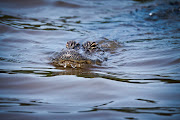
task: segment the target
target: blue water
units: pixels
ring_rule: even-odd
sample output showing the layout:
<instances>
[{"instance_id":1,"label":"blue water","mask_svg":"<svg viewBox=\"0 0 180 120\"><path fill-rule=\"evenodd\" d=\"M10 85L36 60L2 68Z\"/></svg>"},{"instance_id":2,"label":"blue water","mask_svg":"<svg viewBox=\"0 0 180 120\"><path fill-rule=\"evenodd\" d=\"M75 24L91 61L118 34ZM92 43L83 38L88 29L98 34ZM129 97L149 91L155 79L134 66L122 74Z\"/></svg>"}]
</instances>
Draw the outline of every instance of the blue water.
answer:
<instances>
[{"instance_id":1,"label":"blue water","mask_svg":"<svg viewBox=\"0 0 180 120\"><path fill-rule=\"evenodd\" d=\"M1 120L28 119L45 119L90 120L150 120L167 120L172 119L176 120L180 118L180 84L180 33L179 35L180 27L180 3L174 0L113 0L109 1L105 0L71 0L67 1L53 0L33 0L29 1L19 0L0 0L0 81L0 116ZM114 48L111 52L106 52L107 60L100 65L95 65L86 69L68 68L58 68L50 64L50 59L54 53L59 53L66 45L66 41L75 40L81 44L87 41L105 41L110 42L115 41L119 43L118 47Z\"/></svg>"}]
</instances>

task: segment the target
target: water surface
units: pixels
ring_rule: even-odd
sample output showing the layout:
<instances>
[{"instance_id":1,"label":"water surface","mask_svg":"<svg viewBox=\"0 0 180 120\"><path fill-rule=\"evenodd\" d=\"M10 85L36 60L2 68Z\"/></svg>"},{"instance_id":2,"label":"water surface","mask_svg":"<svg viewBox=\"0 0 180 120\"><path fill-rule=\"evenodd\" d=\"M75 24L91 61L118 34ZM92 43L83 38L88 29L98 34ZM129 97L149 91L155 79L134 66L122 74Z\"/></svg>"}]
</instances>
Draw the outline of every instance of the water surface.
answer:
<instances>
[{"instance_id":1,"label":"water surface","mask_svg":"<svg viewBox=\"0 0 180 120\"><path fill-rule=\"evenodd\" d=\"M172 0L114 0L110 1L106 0L71 0L67 1L53 0L33 0L29 1L19 0L0 0L0 81L0 116L2 120L27 119L31 120L34 119L60 119L77 120L81 119L92 120L127 120L131 119L136 120L143 120L150 119L163 120L176 119L180 118L180 80L180 23L180 3ZM50 58L54 53L59 52L66 46L66 41L74 40L82 44L87 41L116 41L120 44L119 47L110 52L107 52L107 60L100 65L95 65L92 67L84 69L70 68L57 68L50 64Z\"/></svg>"}]
</instances>

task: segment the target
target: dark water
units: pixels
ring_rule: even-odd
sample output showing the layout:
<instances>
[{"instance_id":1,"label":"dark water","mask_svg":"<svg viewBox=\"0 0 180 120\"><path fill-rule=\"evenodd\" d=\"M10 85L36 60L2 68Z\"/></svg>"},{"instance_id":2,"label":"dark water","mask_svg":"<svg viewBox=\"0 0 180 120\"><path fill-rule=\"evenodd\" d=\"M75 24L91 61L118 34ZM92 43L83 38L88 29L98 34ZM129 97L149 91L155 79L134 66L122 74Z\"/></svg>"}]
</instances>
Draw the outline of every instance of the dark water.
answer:
<instances>
[{"instance_id":1,"label":"dark water","mask_svg":"<svg viewBox=\"0 0 180 120\"><path fill-rule=\"evenodd\" d=\"M180 119L180 37L180 2L169 0L71 0L67 1L53 0L33 0L29 1L21 0L0 0L0 120L30 120L34 119L38 120L42 119L47 120L53 119L64 120L150 120L175 120ZM108 54L108 60L103 62L101 66L96 65L92 68L80 69L71 69L57 68L49 64L49 59L54 52L60 52L61 49L65 48L66 42L71 40L75 40L81 43L88 41L118 41L121 46Z\"/></svg>"}]
</instances>

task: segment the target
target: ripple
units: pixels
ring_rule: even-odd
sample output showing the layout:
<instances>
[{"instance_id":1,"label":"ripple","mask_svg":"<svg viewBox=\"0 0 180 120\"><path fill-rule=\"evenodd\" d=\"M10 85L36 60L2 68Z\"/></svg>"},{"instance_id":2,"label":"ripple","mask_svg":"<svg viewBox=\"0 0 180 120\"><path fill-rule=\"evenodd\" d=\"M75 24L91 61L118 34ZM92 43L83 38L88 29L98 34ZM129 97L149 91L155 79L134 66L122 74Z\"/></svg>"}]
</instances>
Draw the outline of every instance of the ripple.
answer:
<instances>
[{"instance_id":1,"label":"ripple","mask_svg":"<svg viewBox=\"0 0 180 120\"><path fill-rule=\"evenodd\" d=\"M74 8L78 8L83 7L77 4L70 3L62 1L57 1L53 4L55 4L55 6L61 7Z\"/></svg>"},{"instance_id":2,"label":"ripple","mask_svg":"<svg viewBox=\"0 0 180 120\"><path fill-rule=\"evenodd\" d=\"M26 107L35 106L40 106L44 104L49 104L47 102L43 102L40 100L28 100L24 99L10 98L2 98L1 96L0 101L0 107L3 107L1 108L6 107L20 106L24 107L22 106Z\"/></svg>"},{"instance_id":3,"label":"ripple","mask_svg":"<svg viewBox=\"0 0 180 120\"><path fill-rule=\"evenodd\" d=\"M154 114L162 116L172 116L176 114L179 114L180 112L180 108L178 107L153 107L145 108L141 107L143 108L129 107L124 107L120 108L116 107L110 108L103 107L101 108L95 108L88 111L80 111L83 112L88 112L103 111L113 111L120 112L131 113L138 114L142 113L149 114Z\"/></svg>"},{"instance_id":4,"label":"ripple","mask_svg":"<svg viewBox=\"0 0 180 120\"><path fill-rule=\"evenodd\" d=\"M156 101L144 99L136 99L140 101L144 101L150 103L156 103Z\"/></svg>"},{"instance_id":5,"label":"ripple","mask_svg":"<svg viewBox=\"0 0 180 120\"><path fill-rule=\"evenodd\" d=\"M66 17L60 17L60 19L55 19L52 21L50 23L48 18L37 19L35 18L29 18L21 16L8 15L4 14L0 14L0 23L3 24L16 28L20 29L24 29L39 30L62 30L69 31L80 32L75 28L74 27L73 28L74 24L80 24L80 21L75 19L78 18L73 16L71 17L72 16ZM74 20L68 21L70 20L67 20L71 18L72 20L72 18L76 20Z\"/></svg>"},{"instance_id":6,"label":"ripple","mask_svg":"<svg viewBox=\"0 0 180 120\"><path fill-rule=\"evenodd\" d=\"M179 2L168 0L164 1L146 0L117 0L107 1L89 0L85 1L79 0L72 0L68 1L62 0L38 0L27 1L21 0L1 0L0 9L0 45L0 67L0 119L7 119L71 119L75 120L110 119L116 120L123 119L129 120L160 119L178 119L180 115L179 100L180 66L179 17ZM55 52L60 52L66 45L66 41L74 40L80 43L87 41L92 41L115 42L121 44L116 44L112 47L112 51L105 50L106 59L102 64L82 69L72 68L59 68L49 64L49 57ZM91 57L96 59L96 56Z\"/></svg>"}]
</instances>

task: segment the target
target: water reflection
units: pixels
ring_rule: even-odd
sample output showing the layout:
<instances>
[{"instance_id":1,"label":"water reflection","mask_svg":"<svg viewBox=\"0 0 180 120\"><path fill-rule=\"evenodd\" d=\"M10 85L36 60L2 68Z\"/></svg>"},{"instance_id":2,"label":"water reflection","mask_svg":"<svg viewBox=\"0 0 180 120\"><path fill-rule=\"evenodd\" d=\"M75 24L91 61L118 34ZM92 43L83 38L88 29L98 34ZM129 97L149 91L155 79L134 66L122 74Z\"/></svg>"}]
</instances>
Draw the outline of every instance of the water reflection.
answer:
<instances>
[{"instance_id":1,"label":"water reflection","mask_svg":"<svg viewBox=\"0 0 180 120\"><path fill-rule=\"evenodd\" d=\"M178 107L158 107L146 108L142 108L130 107L132 108L126 107L122 107L124 108L95 108L91 110L87 111L80 111L83 112L87 112L102 111L112 111L121 112L130 113L141 114L139 113L143 114L141 113L146 114L154 114L162 116L172 116L176 114L179 114L180 112L180 108Z\"/></svg>"},{"instance_id":2,"label":"water reflection","mask_svg":"<svg viewBox=\"0 0 180 120\"><path fill-rule=\"evenodd\" d=\"M0 107L6 107L21 106L40 106L42 104L47 104L49 103L44 103L40 101L42 100L32 100L27 102L27 100L23 100L22 98L22 100L15 98L0 98Z\"/></svg>"},{"instance_id":3,"label":"water reflection","mask_svg":"<svg viewBox=\"0 0 180 120\"><path fill-rule=\"evenodd\" d=\"M156 101L143 99L138 99L136 100L144 101L150 103L156 103Z\"/></svg>"},{"instance_id":4,"label":"water reflection","mask_svg":"<svg viewBox=\"0 0 180 120\"><path fill-rule=\"evenodd\" d=\"M20 29L24 29L41 30L61 30L70 31L79 32L74 26L76 26L77 27L80 22L78 19L76 21L77 16L69 16L61 17L58 19L56 19L53 21L47 18L42 19L30 18L25 17L21 16L15 16L3 14L0 14L0 23L3 24ZM68 20L72 18L76 20Z\"/></svg>"},{"instance_id":5,"label":"water reflection","mask_svg":"<svg viewBox=\"0 0 180 120\"><path fill-rule=\"evenodd\" d=\"M108 73L97 71L92 71L92 68L87 69L83 69L75 68L77 69L71 68L62 68L57 71L56 69L52 68L32 68L34 69L30 68L28 69L32 69L32 70L6 70L0 69L0 73L17 74L33 74L37 75L41 77L50 77L62 75L76 75L77 77L90 78L102 78L115 81L131 83L139 84L143 84L154 83L161 82L170 84L171 83L180 83L180 81L178 80L171 79L165 78L157 78L160 77L168 77L170 76L153 75L156 77L152 78L142 79L141 78L127 79L123 77L122 78L119 76L122 76L126 74L127 73L116 74L109 72ZM41 70L34 70L35 69L43 69ZM45 69L47 70L42 70ZM138 74L137 75L138 77Z\"/></svg>"},{"instance_id":6,"label":"water reflection","mask_svg":"<svg viewBox=\"0 0 180 120\"><path fill-rule=\"evenodd\" d=\"M109 101L111 102L103 103L103 104L92 107L92 108L80 106L84 109L88 109L83 111L81 110L76 112L82 113L91 112L113 111L115 112L126 113L131 113L139 115L140 114L151 114L163 116L172 116L178 114L180 114L180 108L178 107L105 107L112 103L115 101ZM12 112L17 113L15 112L22 113L34 113L38 112L37 110L31 111L26 111L28 110L28 106L33 106L37 107L39 106L40 108L49 104L50 103L43 102L40 100L34 100L28 101L24 99L9 98L0 98L0 108L9 107L21 106L19 107L23 110L9 110L6 112ZM54 111L49 111L49 113L55 113L53 114L64 113L71 113L64 110L60 111L57 110L57 111L52 110ZM137 99L140 100L146 101L152 103L156 103L153 101L149 100ZM50 105L54 106L54 104L52 104ZM48 111L46 111L44 112L48 113ZM0 111L2 112L2 108ZM25 101L27 102L22 102Z\"/></svg>"}]
</instances>

